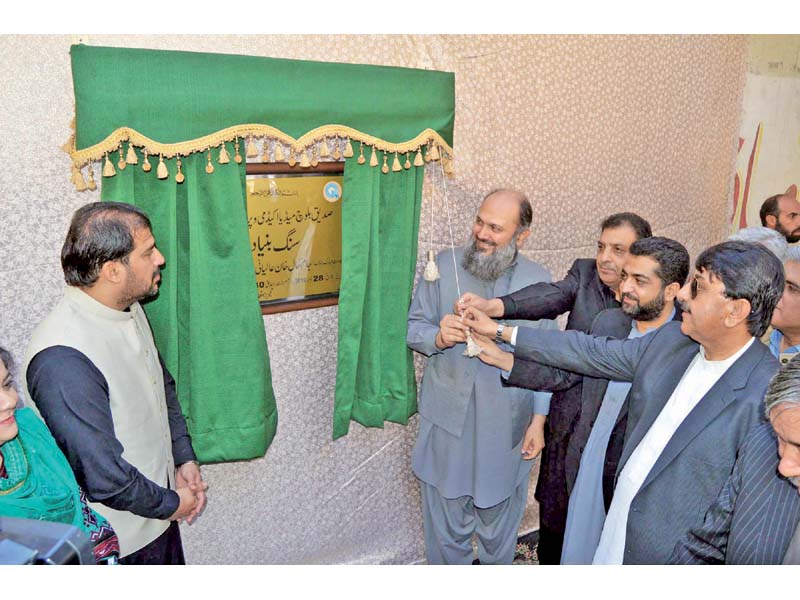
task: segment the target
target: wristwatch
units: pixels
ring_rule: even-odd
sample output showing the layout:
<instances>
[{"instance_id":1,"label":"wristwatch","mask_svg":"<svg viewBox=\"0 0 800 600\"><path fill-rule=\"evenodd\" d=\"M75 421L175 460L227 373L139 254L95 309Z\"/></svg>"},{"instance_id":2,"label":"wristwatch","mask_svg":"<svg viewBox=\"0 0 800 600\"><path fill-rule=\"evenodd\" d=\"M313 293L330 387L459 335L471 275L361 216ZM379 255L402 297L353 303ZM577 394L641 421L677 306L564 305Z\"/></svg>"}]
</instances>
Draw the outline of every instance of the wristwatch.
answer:
<instances>
[{"instance_id":1,"label":"wristwatch","mask_svg":"<svg viewBox=\"0 0 800 600\"><path fill-rule=\"evenodd\" d=\"M495 341L498 343L503 343L502 334L505 328L506 327L504 323L499 323L495 334Z\"/></svg>"}]
</instances>

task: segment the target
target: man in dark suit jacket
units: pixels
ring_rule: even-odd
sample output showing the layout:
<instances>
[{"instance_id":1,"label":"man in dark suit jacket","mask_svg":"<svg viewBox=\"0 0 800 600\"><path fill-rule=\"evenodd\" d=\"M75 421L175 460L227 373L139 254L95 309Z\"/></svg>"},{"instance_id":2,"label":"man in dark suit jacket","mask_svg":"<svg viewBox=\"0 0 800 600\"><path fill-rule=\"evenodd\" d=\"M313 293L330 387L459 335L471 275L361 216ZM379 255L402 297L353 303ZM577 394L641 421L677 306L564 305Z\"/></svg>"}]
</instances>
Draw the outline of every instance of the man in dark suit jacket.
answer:
<instances>
[{"instance_id":1,"label":"man in dark suit jacket","mask_svg":"<svg viewBox=\"0 0 800 600\"><path fill-rule=\"evenodd\" d=\"M709 509L702 524L692 529L676 545L669 560L670 564L797 564L798 558L787 556L790 543L800 521L800 429L800 360L794 359L783 366L770 385L765 398L766 411L771 423L761 423L751 432L741 448L732 474Z\"/></svg>"},{"instance_id":2,"label":"man in dark suit jacket","mask_svg":"<svg viewBox=\"0 0 800 600\"><path fill-rule=\"evenodd\" d=\"M456 312L472 305L493 317L507 319L553 319L569 311L566 329L587 332L597 314L604 309L620 307L614 295L619 286L621 270L631 244L635 241L652 235L650 225L638 215L631 213L619 213L607 217L602 223L596 259L576 259L563 280L553 283L537 283L505 296L488 300L469 293L463 295L456 308ZM539 533L538 556L540 564L559 564L567 513L568 495L565 471L565 460L570 438L581 411L581 378L577 377L553 395L545 430L545 446L542 452L535 496L539 504L540 529ZM516 386L519 382L512 378L510 383ZM524 369L518 369L522 375L524 381Z\"/></svg>"},{"instance_id":3,"label":"man in dark suit jacket","mask_svg":"<svg viewBox=\"0 0 800 600\"><path fill-rule=\"evenodd\" d=\"M542 332L516 328L502 331L501 338L515 345L515 355L594 377L632 382L627 429L614 494L594 563L665 564L674 545L686 531L702 523L703 516L732 471L738 449L750 428L763 419L759 403L779 363L756 338L764 334L784 285L783 268L778 259L765 247L745 242L723 242L704 251L697 259L695 273L677 295L684 312L682 324L669 323L651 336L629 340L599 338L576 332ZM496 328L492 320L473 308L465 310L465 321L477 334L490 335ZM479 358L494 365L492 353L484 352Z\"/></svg>"}]
</instances>

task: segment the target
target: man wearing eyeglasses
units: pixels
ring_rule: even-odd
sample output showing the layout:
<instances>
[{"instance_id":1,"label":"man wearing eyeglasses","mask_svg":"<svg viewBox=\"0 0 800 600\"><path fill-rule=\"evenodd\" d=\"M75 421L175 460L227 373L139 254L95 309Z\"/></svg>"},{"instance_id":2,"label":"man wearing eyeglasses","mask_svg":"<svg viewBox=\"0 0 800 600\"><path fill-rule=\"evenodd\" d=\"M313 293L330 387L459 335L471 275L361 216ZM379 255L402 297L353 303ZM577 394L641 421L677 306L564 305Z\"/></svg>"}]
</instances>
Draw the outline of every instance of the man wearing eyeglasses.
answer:
<instances>
[{"instance_id":1,"label":"man wearing eyeglasses","mask_svg":"<svg viewBox=\"0 0 800 600\"><path fill-rule=\"evenodd\" d=\"M518 327L504 329L503 338L515 345L514 355L598 378L632 382L627 432L617 473L614 494L594 558L594 564L664 564L677 541L690 529L701 524L705 513L732 471L737 451L750 428L761 420L761 400L779 362L755 339L765 332L784 287L784 271L779 259L763 246L734 240L710 247L697 258L695 273L677 295L683 314L683 323L668 323L651 336L627 340L594 337L577 332L547 332ZM477 334L493 335L497 324L473 307L465 311L465 321ZM480 359L492 361L490 353Z\"/></svg>"},{"instance_id":2,"label":"man wearing eyeglasses","mask_svg":"<svg viewBox=\"0 0 800 600\"><path fill-rule=\"evenodd\" d=\"M769 349L782 365L788 363L800 350L800 246L793 246L788 248L784 262L784 266L786 282L783 294L774 311L772 321L773 330L769 340Z\"/></svg>"}]
</instances>

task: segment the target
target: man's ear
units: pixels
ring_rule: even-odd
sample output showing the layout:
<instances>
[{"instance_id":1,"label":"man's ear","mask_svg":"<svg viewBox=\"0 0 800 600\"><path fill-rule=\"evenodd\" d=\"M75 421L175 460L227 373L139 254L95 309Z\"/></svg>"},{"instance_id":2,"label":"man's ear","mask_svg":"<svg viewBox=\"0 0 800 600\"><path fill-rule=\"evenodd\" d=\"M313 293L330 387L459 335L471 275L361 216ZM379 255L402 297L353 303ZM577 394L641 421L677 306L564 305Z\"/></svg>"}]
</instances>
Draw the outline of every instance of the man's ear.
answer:
<instances>
[{"instance_id":1,"label":"man's ear","mask_svg":"<svg viewBox=\"0 0 800 600\"><path fill-rule=\"evenodd\" d=\"M529 236L531 232L532 231L528 228L523 231L517 235L517 237L516 244L517 248L521 248L524 242Z\"/></svg>"},{"instance_id":2,"label":"man's ear","mask_svg":"<svg viewBox=\"0 0 800 600\"><path fill-rule=\"evenodd\" d=\"M676 299L677 295L680 290L682 286L677 282L673 282L664 287L664 300L668 302Z\"/></svg>"},{"instance_id":3,"label":"man's ear","mask_svg":"<svg viewBox=\"0 0 800 600\"><path fill-rule=\"evenodd\" d=\"M99 274L99 278L111 283L115 284L120 282L123 276L123 271L124 267L118 260L111 260L104 263Z\"/></svg>"},{"instance_id":4,"label":"man's ear","mask_svg":"<svg viewBox=\"0 0 800 600\"><path fill-rule=\"evenodd\" d=\"M743 298L741 299L732 300L729 304L729 309L724 321L725 325L731 328L735 327L740 323L747 320L751 312L752 307L749 301Z\"/></svg>"},{"instance_id":5,"label":"man's ear","mask_svg":"<svg viewBox=\"0 0 800 600\"><path fill-rule=\"evenodd\" d=\"M775 228L777 224L777 217L774 215L766 215L766 219L765 217L767 227L772 228L770 229L775 229Z\"/></svg>"}]
</instances>

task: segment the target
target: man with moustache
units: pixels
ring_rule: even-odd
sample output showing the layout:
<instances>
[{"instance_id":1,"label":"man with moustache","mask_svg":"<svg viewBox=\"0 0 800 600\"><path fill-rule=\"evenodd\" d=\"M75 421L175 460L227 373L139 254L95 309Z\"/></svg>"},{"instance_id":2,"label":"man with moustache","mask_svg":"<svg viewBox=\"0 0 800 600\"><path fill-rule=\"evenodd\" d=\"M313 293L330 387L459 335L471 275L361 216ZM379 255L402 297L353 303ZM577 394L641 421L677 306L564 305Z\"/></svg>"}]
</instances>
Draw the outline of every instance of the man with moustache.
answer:
<instances>
[{"instance_id":1,"label":"man with moustache","mask_svg":"<svg viewBox=\"0 0 800 600\"><path fill-rule=\"evenodd\" d=\"M628 423L613 495L593 564L663 564L674 546L686 531L701 524L705 511L732 472L737 453L749 430L762 419L760 402L779 363L756 338L765 332L784 286L783 267L775 255L761 245L730 240L706 249L695 262L696 272L677 295L684 315L682 323L667 323L651 335L626 341L592 336L573 331L551 332L514 327L503 330L502 339L515 345L514 355L597 378L633 382L629 396ZM495 331L497 325L477 309L465 309L464 322L483 336Z\"/></svg>"},{"instance_id":2,"label":"man with moustache","mask_svg":"<svg viewBox=\"0 0 800 600\"><path fill-rule=\"evenodd\" d=\"M594 319L601 310L620 307L615 297L619 287L621 269L627 258L630 245L635 241L652 236L650 223L634 213L625 212L611 215L602 221L595 259L576 259L563 280L552 283L537 283L507 295L487 300L474 294L465 293L455 310L473 306L493 317L507 319L553 319L569 311L565 329L588 332ZM581 386L579 377L572 381L572 387L555 392L545 430L545 441L535 495L539 503L540 517L539 539L537 552L540 564L560 564L568 503L568 492L566 470L566 458L571 436L581 413ZM528 374L523 360L507 380L510 385L524 387Z\"/></svg>"},{"instance_id":3,"label":"man with moustache","mask_svg":"<svg viewBox=\"0 0 800 600\"><path fill-rule=\"evenodd\" d=\"M760 209L759 214L762 225L775 230L782 234L790 244L800 241L800 203L797 199L797 187L793 184L782 194L778 194L770 197L764 201Z\"/></svg>"},{"instance_id":4,"label":"man with moustache","mask_svg":"<svg viewBox=\"0 0 800 600\"><path fill-rule=\"evenodd\" d=\"M442 251L436 258L440 278L435 281L420 280L409 311L407 345L428 357L419 395L419 430L411 458L413 471L420 480L427 562L431 564L469 564L473 562L472 535L477 538L478 558L482 564L510 564L514 557L519 526L525 509L532 461L542 448L543 426L550 394L502 387L498 370L464 354L467 329L452 311L460 290L493 296L517 290L533 282L550 280L548 271L517 252L529 235L533 209L525 196L517 191L502 189L488 193L480 207L472 228L472 242L469 247ZM528 326L556 328L552 321L542 321Z\"/></svg>"},{"instance_id":5,"label":"man with moustache","mask_svg":"<svg viewBox=\"0 0 800 600\"><path fill-rule=\"evenodd\" d=\"M147 319L139 301L157 294L163 257L156 247L148 216L136 207L124 203L98 202L81 207L73 216L60 258L68 286L62 299L34 331L26 353L25 368L28 398L43 417L95 510L108 519L119 536L121 564L184 564L183 552L177 520L193 521L204 507L206 485L202 479L176 393L175 383L157 353Z\"/></svg>"},{"instance_id":6,"label":"man with moustache","mask_svg":"<svg viewBox=\"0 0 800 600\"><path fill-rule=\"evenodd\" d=\"M757 425L742 446L732 473L706 514L702 525L692 529L676 544L669 562L673 564L800 564L800 436L800 360L792 359L783 365L771 383L764 400L768 422Z\"/></svg>"}]
</instances>

